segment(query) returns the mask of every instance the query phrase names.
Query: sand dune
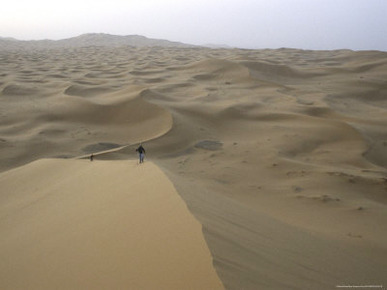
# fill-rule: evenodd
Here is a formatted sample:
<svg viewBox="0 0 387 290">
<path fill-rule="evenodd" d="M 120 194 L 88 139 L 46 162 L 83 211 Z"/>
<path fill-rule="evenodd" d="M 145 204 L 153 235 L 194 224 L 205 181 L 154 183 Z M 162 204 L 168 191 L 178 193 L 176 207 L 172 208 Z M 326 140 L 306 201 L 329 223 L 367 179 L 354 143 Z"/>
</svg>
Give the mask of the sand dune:
<svg viewBox="0 0 387 290">
<path fill-rule="evenodd" d="M 0 51 L 0 96 L 2 104 L 0 108 L 0 168 L 4 175 L 20 172 L 8 170 L 45 157 L 85 158 L 92 152 L 104 151 L 96 156 L 100 170 L 117 166 L 101 160 L 118 161 L 136 158 L 134 149 L 142 140 L 147 150 L 147 158 L 158 165 L 168 176 L 194 216 L 200 221 L 217 273 L 226 289 L 331 289 L 339 285 L 387 285 L 385 276 L 387 249 L 387 211 L 386 88 L 387 70 L 386 53 L 375 51 L 305 51 L 292 49 L 256 50 L 156 47 L 90 47 Z M 4 201 L 12 197 L 14 183 L 3 195 Z M 28 202 L 28 196 L 19 195 L 20 202 Z"/>
<path fill-rule="evenodd" d="M 139 166 L 135 161 L 93 162 L 78 160 L 41 160 L 0 175 L 1 201 L 1 247 L 0 277 L 1 289 L 223 289 L 212 265 L 211 257 L 201 231 L 201 226 L 192 216 L 168 179 L 155 165 L 149 163 Z"/>
<path fill-rule="evenodd" d="M 1 127 L 2 141 L 1 145 L 3 154 L 1 168 L 4 169 L 46 156 L 78 156 L 82 149 L 101 142 L 122 145 L 133 143 L 157 137 L 168 131 L 172 124 L 172 117 L 165 109 L 144 101 L 139 95 L 144 88 L 140 86 L 131 86 L 130 88 L 118 90 L 113 87 L 102 87 L 98 85 L 69 85 L 68 81 L 48 83 L 46 89 L 45 85 L 32 87 L 19 82 L 17 85 L 13 84 L 5 85 L 2 91 L 2 100 L 4 108 L 1 113 L 2 120 Z M 18 110 L 24 110 L 20 115 Z M 57 149 L 63 148 L 62 153 Z M 55 90 L 50 87 L 55 85 Z"/>
</svg>

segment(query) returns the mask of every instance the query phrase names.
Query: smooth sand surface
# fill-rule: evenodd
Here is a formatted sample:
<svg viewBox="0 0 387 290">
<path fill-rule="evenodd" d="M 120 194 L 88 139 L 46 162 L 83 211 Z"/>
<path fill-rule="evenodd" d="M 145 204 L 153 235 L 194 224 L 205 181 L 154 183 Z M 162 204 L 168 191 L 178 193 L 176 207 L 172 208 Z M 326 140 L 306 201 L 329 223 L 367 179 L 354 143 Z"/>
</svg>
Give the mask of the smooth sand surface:
<svg viewBox="0 0 387 290">
<path fill-rule="evenodd" d="M 133 161 L 100 161 L 43 159 L 0 175 L 0 185 L 1 239 L 0 244 L 1 254 L 0 271 L 1 289 L 222 289 L 221 283 L 213 267 L 210 253 L 202 235 L 201 226 L 193 217 L 167 177 L 153 164 L 149 162 L 140 165 Z"/>
<path fill-rule="evenodd" d="M 387 285 L 387 137 L 387 53 L 375 51 L 305 51 L 292 49 L 254 50 L 190 48 L 140 48 L 128 47 L 114 48 L 89 47 L 63 49 L 2 51 L 0 55 L 1 72 L 0 79 L 0 147 L 1 169 L 6 175 L 13 168 L 46 157 L 76 158 L 99 152 L 96 162 L 135 159 L 135 147 L 142 141 L 147 151 L 147 161 L 152 161 L 168 176 L 194 216 L 200 223 L 218 275 L 226 289 L 334 289 L 338 286 Z M 2 196 L 2 200 L 10 198 L 15 190 L 11 186 Z M 28 202 L 28 195 L 17 195 L 21 202 Z M 31 274 L 29 269 L 19 271 L 21 276 Z M 42 218 L 51 220 L 49 213 Z"/>
</svg>

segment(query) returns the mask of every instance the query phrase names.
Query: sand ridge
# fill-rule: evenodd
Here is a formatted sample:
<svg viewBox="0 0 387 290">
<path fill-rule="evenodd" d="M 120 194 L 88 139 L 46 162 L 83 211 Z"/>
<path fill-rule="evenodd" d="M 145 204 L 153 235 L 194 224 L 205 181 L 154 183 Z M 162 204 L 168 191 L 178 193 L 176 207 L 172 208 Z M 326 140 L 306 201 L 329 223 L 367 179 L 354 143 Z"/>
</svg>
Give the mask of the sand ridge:
<svg viewBox="0 0 387 290">
<path fill-rule="evenodd" d="M 307 51 L 292 49 L 258 50 L 184 48 L 87 47 L 78 48 L 2 51 L 0 60 L 3 70 L 0 81 L 2 106 L 0 110 L 0 146 L 2 171 L 47 156 L 78 157 L 123 146 L 119 149 L 96 156 L 98 160 L 123 160 L 135 158 L 135 146 L 143 140 L 148 157 L 167 173 L 195 217 L 203 224 L 204 232 L 218 274 L 227 289 L 277 289 L 282 288 L 305 289 L 325 289 L 344 284 L 359 285 L 385 285 L 386 227 L 387 157 L 385 127 L 387 123 L 386 82 L 387 70 L 386 53 L 375 51 Z"/>
</svg>

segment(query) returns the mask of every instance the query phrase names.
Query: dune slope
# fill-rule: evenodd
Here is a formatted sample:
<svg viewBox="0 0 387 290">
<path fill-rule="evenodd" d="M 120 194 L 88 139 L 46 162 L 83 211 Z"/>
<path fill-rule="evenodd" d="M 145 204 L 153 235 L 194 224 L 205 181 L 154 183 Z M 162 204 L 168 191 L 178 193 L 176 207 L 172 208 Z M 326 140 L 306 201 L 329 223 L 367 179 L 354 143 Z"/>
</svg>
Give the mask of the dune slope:
<svg viewBox="0 0 387 290">
<path fill-rule="evenodd" d="M 28 165 L 0 174 L 0 233 L 1 237 L 0 246 L 0 279 L 1 289 L 223 289 L 213 267 L 210 254 L 201 232 L 201 226 L 192 216 L 168 179 L 154 164 L 148 162 L 140 166 L 134 161 L 114 161 L 54 160 L 49 159 L 36 161 Z"/>
</svg>

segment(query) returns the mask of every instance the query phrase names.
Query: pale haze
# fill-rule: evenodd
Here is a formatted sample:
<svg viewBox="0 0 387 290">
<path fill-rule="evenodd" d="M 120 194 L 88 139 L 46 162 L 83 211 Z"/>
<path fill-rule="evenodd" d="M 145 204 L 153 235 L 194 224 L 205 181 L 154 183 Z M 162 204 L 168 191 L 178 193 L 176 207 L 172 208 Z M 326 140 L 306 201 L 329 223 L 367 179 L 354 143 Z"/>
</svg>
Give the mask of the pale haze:
<svg viewBox="0 0 387 290">
<path fill-rule="evenodd" d="M 106 33 L 120 35 L 142 35 L 152 38 L 164 39 L 200 45 L 207 44 L 218 44 L 246 48 L 275 48 L 286 47 L 308 49 L 337 49 L 346 48 L 356 50 L 387 50 L 387 0 L 324 0 L 320 1 L 300 0 L 190 0 L 186 1 L 168 0 L 97 0 L 91 1 L 69 0 L 65 1 L 29 0 L 15 0 L 3 3 L 1 8 L 0 29 L 0 37 L 11 37 L 22 40 L 54 39 L 54 40 L 73 37 L 86 33 Z"/>
</svg>

